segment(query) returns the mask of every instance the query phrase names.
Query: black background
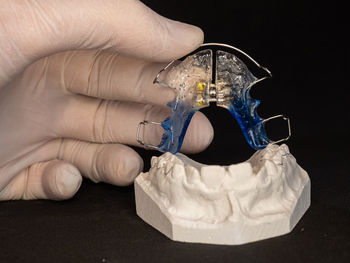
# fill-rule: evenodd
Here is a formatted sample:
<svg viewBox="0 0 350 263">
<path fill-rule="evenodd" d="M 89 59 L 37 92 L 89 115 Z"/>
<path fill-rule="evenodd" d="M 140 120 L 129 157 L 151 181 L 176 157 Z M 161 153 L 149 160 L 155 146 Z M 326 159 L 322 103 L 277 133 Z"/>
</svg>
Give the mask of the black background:
<svg viewBox="0 0 350 263">
<path fill-rule="evenodd" d="M 350 262 L 350 196 L 349 191 L 350 177 L 348 169 L 350 160 L 348 156 L 349 138 L 348 96 L 345 92 L 348 87 L 349 52 L 344 37 L 348 35 L 346 10 L 335 1 L 325 3 L 299 3 L 292 1 L 224 1 L 144 0 L 147 5 L 164 16 L 200 26 L 205 33 L 205 42 L 219 42 L 233 45 L 243 50 L 272 71 L 273 78 L 253 87 L 252 96 L 261 100 L 258 113 L 265 118 L 283 112 L 291 118 L 293 135 L 288 144 L 290 150 L 302 167 L 309 173 L 312 184 L 312 205 L 290 234 L 241 246 L 221 246 L 173 242 L 142 221 L 136 214 L 133 187 L 120 188 L 104 184 L 95 184 L 85 181 L 74 199 L 63 202 L 41 201 L 13 201 L 0 203 L 0 262 L 294 262 Z M 201 162 L 211 164 L 229 164 L 246 160 L 253 152 L 245 141 L 236 122 L 227 110 L 211 107 L 203 110 L 214 126 L 215 136 L 213 143 L 205 152 L 190 157 Z M 159 152 L 137 150 L 145 158 L 145 171 L 149 168 L 149 158 Z"/>
</svg>

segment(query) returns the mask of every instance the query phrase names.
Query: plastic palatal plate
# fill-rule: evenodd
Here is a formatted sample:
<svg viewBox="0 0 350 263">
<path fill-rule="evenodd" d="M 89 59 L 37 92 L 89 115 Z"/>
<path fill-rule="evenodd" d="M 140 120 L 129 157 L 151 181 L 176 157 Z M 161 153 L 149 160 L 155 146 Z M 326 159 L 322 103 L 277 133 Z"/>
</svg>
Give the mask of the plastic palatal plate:
<svg viewBox="0 0 350 263">
<path fill-rule="evenodd" d="M 178 97 L 167 105 L 172 110 L 172 114 L 165 120 L 161 124 L 164 130 L 161 142 L 157 147 L 159 151 L 176 153 L 180 150 L 183 140 L 192 117 L 197 110 L 209 106 L 208 93 L 200 90 L 201 83 L 212 83 L 213 78 L 218 92 L 222 92 L 231 99 L 223 102 L 216 102 L 218 106 L 226 108 L 236 119 L 249 145 L 255 149 L 262 149 L 272 142 L 266 135 L 264 124 L 264 120 L 258 116 L 256 109 L 260 102 L 250 97 L 250 89 L 258 80 L 241 60 L 233 54 L 220 50 L 216 50 L 216 65 L 214 73 L 215 77 L 212 77 L 213 57 L 213 53 L 211 49 L 205 49 L 187 57 L 180 63 L 169 70 L 163 84 L 177 91 Z"/>
</svg>

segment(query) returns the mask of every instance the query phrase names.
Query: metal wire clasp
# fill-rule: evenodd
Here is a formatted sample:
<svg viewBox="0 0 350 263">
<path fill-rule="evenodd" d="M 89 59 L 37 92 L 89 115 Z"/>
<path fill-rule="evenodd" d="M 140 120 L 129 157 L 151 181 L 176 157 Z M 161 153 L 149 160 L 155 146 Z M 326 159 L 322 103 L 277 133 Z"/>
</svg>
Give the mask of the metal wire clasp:
<svg viewBox="0 0 350 263">
<path fill-rule="evenodd" d="M 285 138 L 281 139 L 277 141 L 272 141 L 271 144 L 275 144 L 286 141 L 290 138 L 292 134 L 291 131 L 290 119 L 286 116 L 282 114 L 274 116 L 273 116 L 263 120 L 262 123 L 264 124 L 269 121 L 274 119 L 281 118 L 286 121 L 287 121 L 288 129 L 288 136 Z"/>
<path fill-rule="evenodd" d="M 139 123 L 138 125 L 136 137 L 137 142 L 141 144 L 143 146 L 147 148 L 158 150 L 158 148 L 157 146 L 146 143 L 145 143 L 141 137 L 141 127 L 144 126 L 151 124 L 152 125 L 157 125 L 161 126 L 161 123 L 159 122 L 149 121 L 145 120 L 145 121 Z"/>
</svg>

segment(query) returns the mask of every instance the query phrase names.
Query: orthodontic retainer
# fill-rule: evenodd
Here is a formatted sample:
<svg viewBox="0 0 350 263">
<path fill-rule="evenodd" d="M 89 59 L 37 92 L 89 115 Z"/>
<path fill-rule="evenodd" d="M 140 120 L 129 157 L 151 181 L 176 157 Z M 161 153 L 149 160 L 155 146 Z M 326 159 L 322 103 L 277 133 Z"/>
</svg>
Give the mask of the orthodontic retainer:
<svg viewBox="0 0 350 263">
<path fill-rule="evenodd" d="M 165 152 L 177 153 L 180 149 L 189 124 L 194 113 L 202 108 L 209 106 L 210 102 L 216 102 L 217 106 L 226 108 L 236 119 L 249 145 L 256 150 L 265 148 L 269 144 L 279 143 L 289 139 L 291 135 L 290 120 L 284 115 L 278 115 L 265 119 L 260 118 L 257 113 L 256 109 L 260 102 L 250 97 L 249 90 L 255 84 L 263 80 L 272 76 L 270 72 L 267 68 L 260 66 L 257 62 L 244 52 L 232 46 L 226 44 L 212 43 L 202 44 L 200 48 L 204 47 L 208 48 L 188 56 L 176 66 L 174 60 L 160 71 L 155 78 L 154 83 L 174 89 L 178 95 L 175 100 L 166 105 L 171 108 L 172 115 L 162 122 L 156 122 L 145 120 L 139 123 L 136 138 L 139 143 L 145 147 Z M 288 123 L 288 137 L 277 141 L 272 141 L 267 137 L 264 126 L 266 122 L 280 117 Z M 157 146 L 145 143 L 140 136 L 142 127 L 149 124 L 159 125 L 164 129 L 164 133 L 162 137 L 161 143 Z M 222 47 L 241 53 L 267 74 L 267 76 L 258 79 L 250 72 L 245 64 L 237 57 L 234 54 L 216 48 Z M 210 46 L 214 47 L 217 49 L 215 54 L 215 71 L 213 71 L 213 51 Z M 168 71 L 163 82 L 158 79 L 164 71 Z M 213 74 L 215 77 L 213 83 Z"/>
</svg>

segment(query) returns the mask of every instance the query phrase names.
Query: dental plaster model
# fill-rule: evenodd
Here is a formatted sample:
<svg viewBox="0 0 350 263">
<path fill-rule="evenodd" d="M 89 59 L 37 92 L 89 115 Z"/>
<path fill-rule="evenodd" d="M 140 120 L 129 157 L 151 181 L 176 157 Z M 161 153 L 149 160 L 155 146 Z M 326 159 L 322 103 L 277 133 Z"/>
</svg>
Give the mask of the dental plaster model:
<svg viewBox="0 0 350 263">
<path fill-rule="evenodd" d="M 271 144 L 264 149 L 257 151 L 248 161 L 228 166 L 206 165 L 198 163 L 181 154 L 174 155 L 168 152 L 159 157 L 152 157 L 150 172 L 142 173 L 135 179 L 135 190 L 137 214 L 146 222 L 171 239 L 178 241 L 217 244 L 237 245 L 282 235 L 290 232 L 310 205 L 310 181 L 306 172 L 297 164 L 295 158 L 290 154 L 287 145 L 280 146 Z"/>
</svg>

